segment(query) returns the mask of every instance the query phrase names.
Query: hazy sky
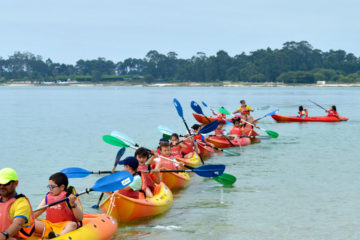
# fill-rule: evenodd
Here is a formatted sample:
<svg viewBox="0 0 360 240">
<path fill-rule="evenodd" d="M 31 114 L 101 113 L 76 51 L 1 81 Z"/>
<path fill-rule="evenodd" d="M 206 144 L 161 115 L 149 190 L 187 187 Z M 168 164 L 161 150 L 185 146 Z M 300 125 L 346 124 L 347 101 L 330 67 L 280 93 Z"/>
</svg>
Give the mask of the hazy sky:
<svg viewBox="0 0 360 240">
<path fill-rule="evenodd" d="M 244 52 L 248 53 L 261 48 L 281 48 L 284 42 L 306 40 L 314 47 L 324 51 L 342 49 L 360 56 L 360 0 L 255 0 L 176 0 L 66 0 L 57 1 L 49 0 L 0 0 L 0 56 L 5 58 L 17 51 L 26 51 L 51 59 L 56 62 L 73 63 L 80 59 L 91 59 L 102 57 L 115 61 L 123 60 L 129 57 L 143 58 L 149 50 L 156 50 L 165 54 L 173 50 L 182 58 L 189 58 L 200 51 L 212 56 L 219 50 L 225 50 L 232 56 Z"/>
</svg>

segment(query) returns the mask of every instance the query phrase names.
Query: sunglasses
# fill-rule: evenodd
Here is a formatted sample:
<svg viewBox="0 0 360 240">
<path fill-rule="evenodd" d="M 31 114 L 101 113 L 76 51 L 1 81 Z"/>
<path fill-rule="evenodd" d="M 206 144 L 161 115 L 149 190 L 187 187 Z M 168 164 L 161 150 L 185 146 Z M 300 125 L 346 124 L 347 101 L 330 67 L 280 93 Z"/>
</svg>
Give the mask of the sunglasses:
<svg viewBox="0 0 360 240">
<path fill-rule="evenodd" d="M 9 181 L 8 183 L 4 184 L 0 184 L 0 186 L 4 186 L 5 187 L 9 186 L 12 182 L 15 182 L 13 181 Z"/>
<path fill-rule="evenodd" d="M 47 185 L 47 188 L 50 190 L 52 190 L 58 187 L 60 186 L 58 186 L 54 185 L 56 186 L 51 185 Z"/>
</svg>

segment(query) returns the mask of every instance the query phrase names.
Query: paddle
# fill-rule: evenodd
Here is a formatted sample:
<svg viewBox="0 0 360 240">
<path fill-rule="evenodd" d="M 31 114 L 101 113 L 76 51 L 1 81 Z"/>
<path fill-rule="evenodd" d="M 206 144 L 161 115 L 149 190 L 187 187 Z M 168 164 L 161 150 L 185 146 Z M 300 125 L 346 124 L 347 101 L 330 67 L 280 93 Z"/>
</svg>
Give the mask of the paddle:
<svg viewBox="0 0 360 240">
<path fill-rule="evenodd" d="M 94 186 L 89 189 L 87 189 L 83 192 L 75 194 L 77 197 L 89 192 L 93 191 L 100 192 L 112 192 L 123 188 L 127 186 L 133 181 L 133 177 L 129 172 L 125 171 L 121 171 L 119 172 L 113 173 L 110 175 L 103 177 L 99 179 L 95 182 Z M 59 203 L 63 202 L 69 199 L 67 196 L 66 198 L 64 198 L 54 202 L 41 207 L 33 211 L 36 212 L 42 210 L 55 205 Z"/>
<path fill-rule="evenodd" d="M 211 145 L 204 142 L 198 141 L 199 144 L 205 145 L 210 147 L 216 150 L 218 150 L 227 154 L 230 156 L 240 156 L 240 153 L 224 149 L 223 149 L 216 147 L 211 146 Z"/>
<path fill-rule="evenodd" d="M 273 138 L 277 138 L 279 135 L 278 133 L 270 130 L 266 130 L 254 125 L 254 124 L 248 122 L 240 118 L 240 120 L 248 124 L 265 132 L 270 136 Z M 220 112 L 227 115 L 233 115 L 231 114 L 224 108 L 218 110 L 220 111 Z"/>
<path fill-rule="evenodd" d="M 320 105 L 309 99 L 309 101 L 316 105 L 317 106 L 323 109 L 324 110 L 329 113 L 330 112 L 329 111 Z M 331 111 L 330 114 L 334 116 L 340 120 L 341 121 L 345 121 L 339 117 L 339 116 L 335 114 L 334 115 Z"/>
<path fill-rule="evenodd" d="M 182 119 L 184 123 L 189 135 L 191 135 L 191 132 L 183 116 L 183 112 L 180 102 L 175 98 L 174 97 L 173 102 L 178 114 Z M 192 141 L 194 145 L 195 149 L 201 160 L 202 164 L 204 164 L 204 161 L 200 154 L 200 152 L 198 148 L 193 139 L 192 140 Z"/>
<path fill-rule="evenodd" d="M 161 170 L 158 172 L 194 172 L 198 175 L 202 177 L 216 177 L 222 174 L 223 173 L 225 169 L 225 165 L 221 164 L 222 165 L 204 165 L 193 169 L 169 170 Z M 92 174 L 102 174 L 113 173 L 110 171 L 89 171 L 85 169 L 75 167 L 71 168 L 67 168 L 60 171 L 64 173 L 69 177 L 67 178 L 83 178 L 88 176 Z M 143 172 L 153 172 L 151 171 L 140 171 Z"/>
<path fill-rule="evenodd" d="M 125 147 L 129 147 L 136 150 L 138 147 L 133 146 L 135 145 L 128 144 L 119 139 L 116 138 L 116 137 L 108 135 L 104 135 L 103 138 L 104 141 L 109 144 L 116 146 Z M 224 173 L 217 177 L 212 178 L 223 185 L 231 185 L 236 181 L 236 177 L 232 175 Z M 194 169 L 194 167 L 184 164 L 184 168 L 185 167 L 189 169 Z M 165 159 L 178 163 L 178 162 L 172 159 L 167 158 L 163 157 Z M 149 149 L 147 150 L 151 152 Z"/>
<path fill-rule="evenodd" d="M 268 116 L 271 116 L 275 114 L 280 110 L 278 109 L 275 110 L 267 114 L 262 117 L 255 119 L 254 122 L 256 121 L 260 121 L 259 120 L 264 118 Z"/>
<path fill-rule="evenodd" d="M 118 163 L 125 152 L 126 148 L 124 147 L 122 147 L 118 152 L 116 156 L 114 165 L 111 173 L 114 173 L 116 168 L 118 164 Z M 92 208 L 97 209 L 98 209 L 102 199 L 104 195 L 104 192 L 102 192 L 100 196 L 97 204 L 92 206 Z"/>
<path fill-rule="evenodd" d="M 194 101 L 191 102 L 191 107 L 195 112 L 204 116 L 208 121 L 210 123 L 211 121 L 203 112 L 200 106 Z M 233 147 L 237 147 L 226 137 L 225 138 Z"/>
</svg>

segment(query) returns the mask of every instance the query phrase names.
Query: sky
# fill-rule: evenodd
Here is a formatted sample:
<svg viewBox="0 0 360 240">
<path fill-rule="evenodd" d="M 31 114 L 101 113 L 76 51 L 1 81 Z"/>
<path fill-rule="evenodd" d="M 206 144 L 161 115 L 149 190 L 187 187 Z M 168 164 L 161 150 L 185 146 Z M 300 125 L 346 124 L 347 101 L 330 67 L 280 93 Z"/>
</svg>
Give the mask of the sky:
<svg viewBox="0 0 360 240">
<path fill-rule="evenodd" d="M 173 51 L 177 53 L 179 58 L 190 58 L 198 52 L 204 52 L 208 56 L 213 55 L 220 50 L 224 50 L 231 56 L 267 48 L 278 49 L 287 41 L 307 41 L 315 48 L 325 51 L 341 49 L 360 57 L 360 1 L 355 0 L 229 0 L 89 0 L 0 0 L 0 57 L 7 58 L 16 51 L 29 52 L 61 63 L 74 64 L 80 59 L 90 60 L 102 57 L 115 62 L 130 58 L 143 58 L 152 49 L 164 54 Z"/>
</svg>

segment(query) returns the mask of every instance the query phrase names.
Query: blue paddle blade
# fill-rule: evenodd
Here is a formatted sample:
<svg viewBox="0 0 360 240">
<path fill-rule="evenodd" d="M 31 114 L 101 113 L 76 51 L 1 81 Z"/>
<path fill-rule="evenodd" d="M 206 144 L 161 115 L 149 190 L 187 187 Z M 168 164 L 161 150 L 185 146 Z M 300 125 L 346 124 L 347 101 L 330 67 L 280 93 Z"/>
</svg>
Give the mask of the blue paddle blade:
<svg viewBox="0 0 360 240">
<path fill-rule="evenodd" d="M 175 107 L 177 111 L 179 116 L 182 118 L 183 118 L 183 112 L 180 102 L 175 98 L 174 97 L 173 102 Z"/>
<path fill-rule="evenodd" d="M 109 175 L 97 180 L 94 185 L 91 189 L 92 191 L 103 192 L 112 192 L 125 187 L 129 185 L 133 180 L 133 175 L 126 171 L 120 171 Z"/>
<path fill-rule="evenodd" d="M 171 136 L 174 132 L 174 131 L 165 126 L 160 125 L 159 124 L 158 129 L 162 134 L 170 135 Z"/>
<path fill-rule="evenodd" d="M 191 101 L 191 105 L 190 103 L 192 109 L 198 114 L 204 115 L 202 110 L 200 106 L 194 101 Z"/>
<path fill-rule="evenodd" d="M 216 129 L 218 125 L 218 121 L 216 119 L 215 121 L 211 122 L 200 129 L 199 132 L 200 134 L 204 134 L 209 133 L 215 130 Z"/>
<path fill-rule="evenodd" d="M 114 166 L 116 166 L 125 152 L 126 148 L 124 147 L 120 149 L 117 154 L 116 157 Z"/>
<path fill-rule="evenodd" d="M 70 167 L 72 168 L 67 168 L 60 171 L 61 172 L 65 174 L 68 178 L 82 178 L 86 177 L 91 174 L 93 173 L 89 171 L 88 170 L 76 167 Z"/>
<path fill-rule="evenodd" d="M 267 114 L 266 115 L 266 116 L 270 116 L 275 114 L 280 111 L 278 110 L 280 109 L 277 109 Z"/>
<path fill-rule="evenodd" d="M 202 103 L 205 107 L 209 107 L 208 106 L 203 100 Z"/>
<path fill-rule="evenodd" d="M 194 172 L 198 175 L 204 177 L 215 177 L 219 176 L 223 173 L 225 169 L 225 165 L 219 164 L 221 165 L 204 165 L 199 167 L 192 170 Z"/>
<path fill-rule="evenodd" d="M 112 136 L 122 140 L 127 144 L 132 146 L 136 146 L 136 144 L 131 138 L 124 134 L 118 131 L 113 131 L 109 134 Z"/>
</svg>

